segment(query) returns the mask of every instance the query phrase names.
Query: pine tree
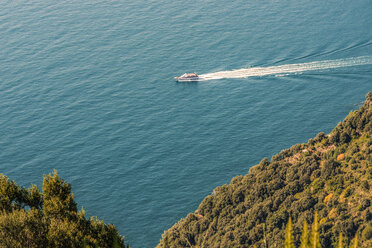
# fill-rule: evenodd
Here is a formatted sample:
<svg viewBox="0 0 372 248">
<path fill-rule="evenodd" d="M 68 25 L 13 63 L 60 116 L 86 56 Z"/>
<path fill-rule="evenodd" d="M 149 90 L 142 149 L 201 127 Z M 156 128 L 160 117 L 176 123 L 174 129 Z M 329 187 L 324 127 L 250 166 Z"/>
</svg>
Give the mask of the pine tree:
<svg viewBox="0 0 372 248">
<path fill-rule="evenodd" d="M 286 227 L 285 239 L 285 243 L 284 247 L 287 248 L 295 248 L 294 243 L 293 232 L 292 221 L 290 216 Z"/>
<path fill-rule="evenodd" d="M 337 247 L 339 248 L 343 248 L 343 236 L 341 232 L 340 232 L 339 236 L 338 245 Z"/>
<path fill-rule="evenodd" d="M 74 200 L 74 196 L 71 191 L 71 185 L 67 183 L 59 177 L 55 169 L 53 174 L 44 175 L 43 184 L 43 211 L 45 215 L 54 218 L 63 218 L 70 217 L 70 215 L 74 215 L 75 212 L 77 212 L 77 205 Z"/>
<path fill-rule="evenodd" d="M 319 229 L 318 212 L 316 211 L 314 216 L 314 220 L 313 222 L 311 236 L 310 240 L 311 248 L 321 248 L 320 241 Z"/>
<path fill-rule="evenodd" d="M 308 225 L 306 219 L 304 222 L 303 229 L 301 237 L 301 243 L 300 248 L 310 248 L 309 236 Z"/>
<path fill-rule="evenodd" d="M 351 244 L 350 248 L 358 248 L 358 236 L 356 233 L 356 235 L 352 241 L 352 244 Z"/>
</svg>

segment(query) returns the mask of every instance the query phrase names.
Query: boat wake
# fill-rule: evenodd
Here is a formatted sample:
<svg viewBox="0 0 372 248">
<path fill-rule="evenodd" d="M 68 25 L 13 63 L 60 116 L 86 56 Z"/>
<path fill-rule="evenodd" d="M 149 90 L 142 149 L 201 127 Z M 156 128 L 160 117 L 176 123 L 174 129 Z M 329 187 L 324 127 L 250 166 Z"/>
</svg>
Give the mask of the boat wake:
<svg viewBox="0 0 372 248">
<path fill-rule="evenodd" d="M 270 75 L 274 75 L 278 76 L 285 75 L 289 75 L 295 73 L 299 73 L 307 71 L 331 69 L 345 67 L 365 65 L 372 64 L 372 56 L 362 56 L 360 57 L 356 57 L 343 59 L 329 60 L 311 62 L 307 63 L 291 64 L 275 66 L 265 67 L 255 67 L 244 69 L 239 69 L 228 71 L 222 71 L 204 74 L 199 75 L 200 81 L 221 79 L 230 78 L 239 78 L 258 77 Z"/>
</svg>

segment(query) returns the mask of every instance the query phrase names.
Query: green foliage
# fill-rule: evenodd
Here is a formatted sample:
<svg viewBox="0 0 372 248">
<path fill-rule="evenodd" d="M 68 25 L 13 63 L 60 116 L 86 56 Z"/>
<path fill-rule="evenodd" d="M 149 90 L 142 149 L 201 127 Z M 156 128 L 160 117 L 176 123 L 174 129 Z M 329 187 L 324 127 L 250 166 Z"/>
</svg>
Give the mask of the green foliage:
<svg viewBox="0 0 372 248">
<path fill-rule="evenodd" d="M 43 211 L 45 215 L 52 216 L 56 218 L 62 218 L 65 216 L 69 216 L 71 219 L 77 211 L 77 205 L 74 200 L 73 194 L 71 192 L 71 186 L 60 178 L 59 177 L 56 171 L 54 171 L 54 175 L 49 174 L 44 176 L 43 183 Z"/>
<path fill-rule="evenodd" d="M 362 235 L 362 239 L 367 240 L 368 240 L 372 239 L 372 227 L 370 226 L 368 226 L 363 230 Z"/>
<path fill-rule="evenodd" d="M 343 248 L 343 236 L 341 232 L 340 231 L 339 237 L 338 244 L 337 248 Z"/>
<path fill-rule="evenodd" d="M 287 224 L 286 227 L 285 237 L 284 248 L 295 248 L 294 243 L 293 232 L 292 221 L 290 216 Z"/>
<path fill-rule="evenodd" d="M 32 248 L 47 247 L 105 247 L 109 248 L 114 247 L 125 247 L 124 242 L 124 238 L 119 235 L 116 229 L 113 225 L 105 225 L 102 221 L 92 218 L 89 220 L 85 218 L 84 211 L 78 211 L 71 190 L 71 186 L 59 177 L 55 170 L 53 174 L 45 175 L 43 182 L 43 192 L 38 191 L 37 186 L 33 185 L 27 189 L 18 186 L 18 185 L 0 173 L 0 247 L 10 247 L 15 248 L 28 247 Z"/>
<path fill-rule="evenodd" d="M 27 193 L 25 196 L 25 200 L 30 208 L 36 209 L 40 209 L 42 208 L 43 200 L 43 196 L 39 191 L 36 185 L 32 185 L 31 187 L 27 189 Z"/>
<path fill-rule="evenodd" d="M 372 226 L 371 188 L 372 188 L 372 118 L 372 94 L 368 94 L 364 104 L 359 110 L 351 112 L 328 136 L 321 133 L 307 143 L 303 144 L 297 144 L 273 156 L 271 160 L 263 159 L 258 165 L 251 167 L 247 175 L 234 178 L 229 184 L 217 188 L 201 202 L 197 210 L 178 222 L 164 233 L 169 247 L 251 247 L 255 245 L 260 248 L 267 247 L 282 247 L 285 241 L 285 226 L 290 215 L 294 220 L 292 224 L 294 241 L 295 246 L 308 247 L 310 240 L 304 237 L 304 242 L 300 241 L 301 231 L 305 222 L 309 223 L 317 210 L 317 219 L 312 226 L 314 230 L 310 236 L 314 247 L 337 247 L 339 234 L 343 233 L 343 245 L 349 244 L 356 234 L 363 238 L 358 241 L 359 248 L 367 248 L 372 247 L 372 232 L 368 227 Z M 157 247 L 164 247 L 163 239 Z"/>
<path fill-rule="evenodd" d="M 300 241 L 301 243 L 300 248 L 310 248 L 309 234 L 308 225 L 306 220 L 304 220 L 304 223 L 301 236 Z"/>
<path fill-rule="evenodd" d="M 17 185 L 14 181 L 10 181 L 8 178 L 1 174 L 0 175 L 0 207 L 3 211 L 10 212 L 15 209 L 21 209 L 24 202 L 24 196 L 25 192 L 19 187 Z"/>
<path fill-rule="evenodd" d="M 319 225 L 318 216 L 318 212 L 315 212 L 314 219 L 312 226 L 312 230 L 310 238 L 310 247 L 313 248 L 321 248 L 320 240 Z"/>
<path fill-rule="evenodd" d="M 164 248 L 170 248 L 169 241 L 168 237 L 166 236 L 164 239 Z"/>
<path fill-rule="evenodd" d="M 27 211 L 20 209 L 8 213 L 4 213 L 0 215 L 0 247 L 11 247 L 18 248 L 25 247 L 35 247 L 33 248 L 42 247 L 47 247 L 48 243 L 47 237 L 48 229 L 48 225 L 47 220 L 43 217 L 41 212 L 34 209 Z"/>
<path fill-rule="evenodd" d="M 317 226 L 319 226 L 317 213 L 315 213 L 314 217 L 314 221 L 311 235 L 312 237 L 310 243 L 309 242 L 307 222 L 305 220 L 303 231 L 301 235 L 301 243 L 300 248 L 306 248 L 321 247 L 320 242 L 319 233 L 317 229 Z M 290 247 L 292 248 L 296 248 L 293 243 L 293 239 L 292 230 L 291 228 L 292 224 L 291 218 L 290 218 L 287 224 L 285 236 L 285 243 L 284 248 Z M 343 236 L 341 232 L 339 235 L 337 246 L 333 246 L 336 248 L 343 248 Z M 356 235 L 352 241 L 351 244 L 350 248 L 357 248 L 358 246 L 358 235 Z"/>
<path fill-rule="evenodd" d="M 351 248 L 358 248 L 358 238 L 357 234 L 353 240 L 352 239 L 352 243 L 350 247 Z"/>
</svg>

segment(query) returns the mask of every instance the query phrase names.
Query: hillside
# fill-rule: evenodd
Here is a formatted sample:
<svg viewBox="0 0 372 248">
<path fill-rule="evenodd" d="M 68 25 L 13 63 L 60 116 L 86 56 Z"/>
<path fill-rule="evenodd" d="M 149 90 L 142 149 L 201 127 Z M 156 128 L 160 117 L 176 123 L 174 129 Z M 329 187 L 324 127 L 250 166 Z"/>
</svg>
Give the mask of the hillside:
<svg viewBox="0 0 372 248">
<path fill-rule="evenodd" d="M 349 244 L 352 238 L 357 235 L 360 241 L 359 246 L 364 248 L 372 247 L 372 208 L 371 204 L 372 170 L 372 94 L 368 93 L 364 104 L 359 110 L 351 112 L 330 134 L 319 133 L 314 139 L 310 139 L 308 143 L 295 145 L 272 157 L 270 162 L 266 157 L 257 165 L 251 168 L 247 175 L 234 177 L 229 184 L 214 189 L 213 194 L 206 197 L 195 212 L 189 214 L 164 233 L 163 238 L 157 247 L 251 247 L 255 245 L 259 247 L 284 247 L 284 226 L 291 216 L 296 246 L 299 245 L 300 234 L 305 220 L 310 224 L 314 218 L 314 213 L 318 211 L 320 222 L 320 235 L 322 247 L 335 247 L 340 233 L 344 236 L 345 245 Z"/>
</svg>

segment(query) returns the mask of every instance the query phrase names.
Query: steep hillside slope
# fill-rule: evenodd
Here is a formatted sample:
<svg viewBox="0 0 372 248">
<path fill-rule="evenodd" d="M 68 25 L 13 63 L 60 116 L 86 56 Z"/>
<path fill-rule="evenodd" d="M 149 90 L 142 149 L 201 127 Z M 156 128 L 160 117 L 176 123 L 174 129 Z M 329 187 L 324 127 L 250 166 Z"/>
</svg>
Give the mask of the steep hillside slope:
<svg viewBox="0 0 372 248">
<path fill-rule="evenodd" d="M 368 93 L 363 106 L 357 111 L 352 112 L 329 134 L 319 133 L 314 139 L 310 139 L 307 144 L 298 144 L 272 157 L 271 161 L 265 158 L 257 165 L 250 169 L 249 174 L 232 178 L 230 185 L 224 185 L 215 189 L 212 195 L 206 197 L 195 212 L 188 215 L 164 233 L 163 238 L 157 247 L 251 247 L 255 245 L 259 247 L 283 247 L 284 241 L 284 227 L 290 217 L 292 218 L 296 244 L 299 245 L 299 237 L 304 221 L 312 222 L 315 211 L 319 213 L 322 248 L 335 246 L 340 232 L 344 235 L 346 244 L 357 234 L 360 240 L 359 247 L 372 247 L 372 208 L 371 204 L 372 170 L 372 94 Z"/>
</svg>

